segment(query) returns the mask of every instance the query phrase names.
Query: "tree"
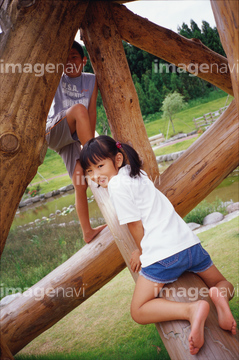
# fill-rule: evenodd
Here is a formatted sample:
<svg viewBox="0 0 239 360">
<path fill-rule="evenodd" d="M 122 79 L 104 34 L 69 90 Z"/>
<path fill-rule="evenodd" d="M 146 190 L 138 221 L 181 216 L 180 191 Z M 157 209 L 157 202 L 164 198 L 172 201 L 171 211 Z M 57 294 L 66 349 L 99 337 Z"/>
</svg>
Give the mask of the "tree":
<svg viewBox="0 0 239 360">
<path fill-rule="evenodd" d="M 184 104 L 184 100 L 182 95 L 176 92 L 174 92 L 167 95 L 163 102 L 162 111 L 163 111 L 163 115 L 165 118 L 169 118 L 173 128 L 173 132 L 175 133 L 175 130 L 173 122 L 173 115 L 180 110 L 181 110 Z"/>
</svg>

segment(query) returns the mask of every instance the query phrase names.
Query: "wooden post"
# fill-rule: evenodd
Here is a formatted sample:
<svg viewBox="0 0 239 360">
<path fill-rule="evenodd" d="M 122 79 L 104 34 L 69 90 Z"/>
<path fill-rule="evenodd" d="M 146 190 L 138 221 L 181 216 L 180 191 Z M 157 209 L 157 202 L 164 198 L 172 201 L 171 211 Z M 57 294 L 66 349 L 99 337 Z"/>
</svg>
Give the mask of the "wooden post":
<svg viewBox="0 0 239 360">
<path fill-rule="evenodd" d="M 189 72 L 194 72 L 197 70 L 197 76 L 209 82 L 223 90 L 229 94 L 233 95 L 232 85 L 227 60 L 224 56 L 220 55 L 206 47 L 197 39 L 188 39 L 170 30 L 157 25 L 133 13 L 124 6 L 112 3 L 111 7 L 114 18 L 122 39 L 131 44 L 156 56 L 180 67 Z M 222 2 L 211 0 L 216 5 Z"/>
<path fill-rule="evenodd" d="M 238 113 L 239 113 L 239 2 L 232 0 L 225 0 L 217 1 L 211 0 L 211 4 L 220 37 L 222 44 L 227 56 L 230 69 L 232 84 L 234 95 L 236 101 Z"/>
<path fill-rule="evenodd" d="M 91 1 L 82 25 L 82 37 L 90 57 L 91 63 L 95 73 L 111 130 L 112 134 L 114 138 L 123 142 L 129 142 L 138 152 L 143 161 L 144 169 L 153 180 L 158 177 L 158 166 L 145 129 L 140 109 L 138 98 L 131 76 L 127 61 L 120 36 L 111 14 L 109 1 Z"/>
<path fill-rule="evenodd" d="M 48 1 L 29 1 L 30 7 L 23 7 L 26 2 L 2 0 L 1 5 L 1 19 L 4 23 L 3 32 L 0 36 L 1 44 L 1 56 L 4 61 L 1 65 L 1 94 L 0 107 L 1 111 L 0 156 L 1 167 L 0 180 L 1 187 L 0 224 L 1 231 L 0 248 L 0 254 L 2 253 L 7 236 L 19 202 L 27 186 L 37 172 L 37 168 L 43 161 L 47 147 L 45 141 L 45 125 L 48 112 L 62 73 L 64 64 L 75 35 L 83 18 L 88 2 L 75 0 L 69 1 L 60 0 L 56 2 Z"/>
<path fill-rule="evenodd" d="M 13 356 L 10 351 L 8 347 L 5 342 L 5 340 L 1 332 L 0 334 L 0 360 L 14 360 Z"/>
</svg>

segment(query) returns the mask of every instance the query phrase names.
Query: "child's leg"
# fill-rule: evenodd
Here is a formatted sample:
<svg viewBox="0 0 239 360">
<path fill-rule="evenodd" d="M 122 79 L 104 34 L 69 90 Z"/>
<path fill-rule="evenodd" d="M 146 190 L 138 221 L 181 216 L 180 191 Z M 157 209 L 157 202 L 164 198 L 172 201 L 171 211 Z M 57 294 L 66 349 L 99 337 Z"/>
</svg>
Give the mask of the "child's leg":
<svg viewBox="0 0 239 360">
<path fill-rule="evenodd" d="M 218 315 L 218 320 L 219 324 L 222 329 L 231 331 L 233 335 L 236 334 L 236 322 L 231 312 L 229 305 L 229 301 L 234 295 L 234 288 L 232 284 L 228 281 L 225 278 L 218 270 L 214 264 L 210 268 L 205 271 L 198 274 L 205 282 L 210 289 L 209 291 L 209 295 L 216 307 Z"/>
<path fill-rule="evenodd" d="M 84 240 L 87 244 L 88 243 L 101 231 L 106 227 L 106 225 L 102 225 L 92 229 L 89 218 L 88 204 L 87 199 L 86 191 L 87 187 L 87 183 L 84 180 L 83 171 L 79 162 L 77 160 L 76 165 L 72 179 L 75 190 L 75 198 L 76 210 L 81 224 L 83 235 Z"/>
<path fill-rule="evenodd" d="M 80 104 L 75 104 L 77 105 L 74 105 L 66 111 L 67 121 L 72 135 L 76 130 L 76 132 L 78 137 L 82 145 L 83 145 L 89 140 L 94 137 L 94 133 L 92 128 L 91 127 L 88 111 L 84 105 Z"/>
<path fill-rule="evenodd" d="M 84 242 L 89 243 L 104 227 L 105 229 L 106 225 L 102 225 L 96 228 L 92 229 L 89 219 L 88 205 L 86 192 L 87 186 L 86 182 L 82 180 L 84 179 L 83 171 L 78 160 L 76 164 L 72 179 L 75 190 L 75 194 L 76 210 L 82 227 Z M 95 135 L 91 127 L 89 118 L 88 111 L 84 105 L 80 104 L 76 104 L 67 110 L 66 114 L 69 127 L 72 135 L 76 131 L 79 139 L 82 145 L 83 145 Z"/>
<path fill-rule="evenodd" d="M 191 354 L 196 354 L 202 346 L 204 342 L 204 324 L 209 312 L 209 305 L 206 301 L 202 300 L 190 303 L 175 302 L 160 298 L 156 298 L 155 290 L 160 291 L 164 284 L 156 284 L 146 279 L 140 275 L 137 281 L 131 305 L 131 317 L 137 322 L 141 324 L 145 324 L 175 320 L 188 320 L 191 325 L 190 339 L 194 339 L 189 344 Z"/>
</svg>

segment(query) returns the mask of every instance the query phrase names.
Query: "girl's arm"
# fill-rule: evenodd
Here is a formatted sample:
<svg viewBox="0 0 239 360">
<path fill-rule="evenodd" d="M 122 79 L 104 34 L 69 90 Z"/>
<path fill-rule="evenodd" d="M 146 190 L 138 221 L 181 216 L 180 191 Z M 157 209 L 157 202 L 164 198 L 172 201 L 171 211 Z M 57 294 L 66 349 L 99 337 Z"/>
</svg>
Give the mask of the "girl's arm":
<svg viewBox="0 0 239 360">
<path fill-rule="evenodd" d="M 144 230 L 141 219 L 140 221 L 139 221 L 128 223 L 128 227 L 130 232 L 134 239 L 138 248 L 137 250 L 133 251 L 130 261 L 131 269 L 133 272 L 137 272 L 140 270 L 141 264 L 140 260 L 140 256 L 142 253 L 142 251 L 140 243 L 143 237 L 144 233 Z"/>
<path fill-rule="evenodd" d="M 140 244 L 142 239 L 144 235 L 144 230 L 143 225 L 141 220 L 133 222 L 131 222 L 127 224 L 130 232 L 134 239 L 138 248 L 140 251 L 141 254 L 142 252 L 141 246 Z"/>
</svg>

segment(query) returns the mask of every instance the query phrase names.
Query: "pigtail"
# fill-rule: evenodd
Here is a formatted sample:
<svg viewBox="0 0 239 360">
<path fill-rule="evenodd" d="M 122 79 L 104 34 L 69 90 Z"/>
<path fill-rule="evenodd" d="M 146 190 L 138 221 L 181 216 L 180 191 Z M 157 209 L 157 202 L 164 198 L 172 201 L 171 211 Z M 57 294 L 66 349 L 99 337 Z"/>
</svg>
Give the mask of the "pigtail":
<svg viewBox="0 0 239 360">
<path fill-rule="evenodd" d="M 119 151 L 123 156 L 123 160 L 122 167 L 129 163 L 131 169 L 130 172 L 130 177 L 140 176 L 141 173 L 142 163 L 137 152 L 129 145 L 125 143 L 117 142 L 112 138 L 108 136 L 104 135 L 100 135 L 99 137 L 93 138 L 86 143 L 83 148 L 80 154 L 80 161 L 82 168 L 84 172 L 89 168 L 91 163 L 96 164 L 103 159 L 110 158 L 115 165 L 115 157 Z"/>
<path fill-rule="evenodd" d="M 124 151 L 127 157 L 131 170 L 129 176 L 130 174 L 130 177 L 140 176 L 142 167 L 142 162 L 139 157 L 138 153 L 129 145 L 125 143 L 121 143 L 122 150 Z"/>
</svg>

